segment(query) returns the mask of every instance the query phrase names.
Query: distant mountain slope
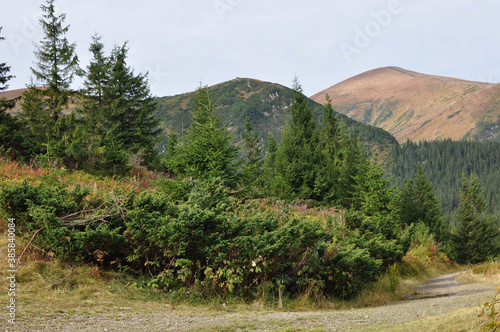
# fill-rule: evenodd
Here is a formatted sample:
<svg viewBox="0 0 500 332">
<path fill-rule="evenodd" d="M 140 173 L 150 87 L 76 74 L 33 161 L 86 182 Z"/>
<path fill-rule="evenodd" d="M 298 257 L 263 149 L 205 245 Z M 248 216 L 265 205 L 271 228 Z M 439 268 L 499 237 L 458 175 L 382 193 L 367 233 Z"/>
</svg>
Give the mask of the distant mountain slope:
<svg viewBox="0 0 500 332">
<path fill-rule="evenodd" d="M 421 74 L 395 67 L 387 67 L 369 71 L 346 80 L 316 94 L 310 98 L 324 105 L 326 93 L 330 96 L 335 110 L 355 120 L 382 128 L 394 135 L 399 142 L 404 142 L 408 139 L 414 141 L 444 139 L 449 138 L 453 140 L 471 139 L 476 140 L 500 140 L 500 84 L 483 83 L 444 77 Z"/>
<path fill-rule="evenodd" d="M 270 132 L 279 141 L 281 132 L 289 115 L 289 108 L 293 101 L 293 92 L 290 88 L 277 84 L 246 78 L 238 78 L 209 87 L 211 95 L 224 123 L 228 123 L 237 143 L 244 129 L 244 121 L 246 117 L 250 119 L 256 130 L 265 139 Z M 186 132 L 190 125 L 194 96 L 194 92 L 174 96 L 155 98 L 158 105 L 157 115 L 161 120 L 162 127 L 168 132 L 172 130 L 178 133 Z M 384 164 L 389 160 L 388 156 L 392 148 L 398 144 L 394 137 L 382 129 L 357 122 L 341 114 L 338 114 L 351 132 L 358 136 L 368 153 Z M 0 93 L 0 98 L 4 97 L 8 99 L 20 97 L 26 89 L 20 89 Z M 311 100 L 310 105 L 316 118 L 322 118 L 323 106 Z M 12 112 L 17 113 L 20 109 L 19 101 Z"/>
<path fill-rule="evenodd" d="M 289 108 L 293 101 L 293 90 L 282 85 L 245 78 L 237 78 L 232 80 L 209 87 L 210 92 L 214 99 L 224 123 L 229 123 L 229 128 L 233 132 L 235 139 L 239 140 L 244 128 L 244 121 L 247 116 L 254 125 L 255 129 L 266 139 L 269 132 L 279 141 L 281 132 L 289 115 Z M 172 129 L 177 132 L 187 131 L 191 118 L 194 92 L 174 96 L 158 98 L 158 116 L 162 118 L 163 126 L 167 129 Z M 347 127 L 358 136 L 368 152 L 376 157 L 388 154 L 393 146 L 399 144 L 392 136 L 382 129 L 356 122 L 341 114 L 337 115 L 345 122 Z M 310 99 L 310 106 L 316 118 L 321 118 L 324 107 Z"/>
<path fill-rule="evenodd" d="M 2 92 L 0 92 L 0 99 L 4 98 L 8 100 L 10 100 L 18 98 L 22 96 L 23 92 L 27 90 L 28 89 L 16 89 L 14 90 L 10 90 Z M 16 104 L 16 105 L 13 109 L 8 112 L 10 113 L 15 113 L 19 112 L 21 109 L 20 102 L 22 101 L 19 99 Z"/>
</svg>

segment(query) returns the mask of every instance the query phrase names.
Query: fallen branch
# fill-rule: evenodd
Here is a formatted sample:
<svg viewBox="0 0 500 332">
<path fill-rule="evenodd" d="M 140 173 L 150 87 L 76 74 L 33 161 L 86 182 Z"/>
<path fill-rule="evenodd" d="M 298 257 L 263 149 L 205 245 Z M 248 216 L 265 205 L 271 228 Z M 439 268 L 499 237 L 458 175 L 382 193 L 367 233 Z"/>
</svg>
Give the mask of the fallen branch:
<svg viewBox="0 0 500 332">
<path fill-rule="evenodd" d="M 18 265 L 22 257 L 27 249 L 31 244 L 37 234 L 45 228 L 46 227 L 42 227 L 34 233 L 34 234 L 27 245 L 22 252 L 17 261 L 16 265 Z"/>
</svg>

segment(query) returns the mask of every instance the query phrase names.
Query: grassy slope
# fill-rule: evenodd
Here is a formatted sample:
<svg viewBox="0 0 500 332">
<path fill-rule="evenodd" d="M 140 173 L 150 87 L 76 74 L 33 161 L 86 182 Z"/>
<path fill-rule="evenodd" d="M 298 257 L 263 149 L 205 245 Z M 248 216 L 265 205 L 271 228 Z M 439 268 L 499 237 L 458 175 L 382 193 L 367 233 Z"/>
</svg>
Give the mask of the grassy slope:
<svg viewBox="0 0 500 332">
<path fill-rule="evenodd" d="M 404 142 L 408 139 L 414 141 L 450 138 L 454 140 L 469 138 L 481 140 L 486 139 L 500 139 L 500 85 L 468 81 L 444 77 L 425 75 L 395 67 L 388 67 L 373 70 L 363 73 L 331 87 L 314 95 L 310 98 L 323 104 L 325 100 L 325 93 L 329 94 L 337 111 L 359 121 L 381 127 L 395 136 L 400 143 Z"/>
</svg>

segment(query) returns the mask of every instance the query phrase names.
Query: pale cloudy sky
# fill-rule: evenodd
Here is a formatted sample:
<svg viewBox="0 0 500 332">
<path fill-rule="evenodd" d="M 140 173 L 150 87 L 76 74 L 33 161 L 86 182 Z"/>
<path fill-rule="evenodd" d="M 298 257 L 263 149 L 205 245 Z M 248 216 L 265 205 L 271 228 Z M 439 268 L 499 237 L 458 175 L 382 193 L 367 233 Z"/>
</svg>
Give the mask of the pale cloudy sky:
<svg viewBox="0 0 500 332">
<path fill-rule="evenodd" d="M 100 34 L 108 52 L 116 45 L 129 41 L 129 64 L 138 72 L 148 72 L 153 95 L 163 96 L 192 91 L 201 83 L 211 85 L 239 77 L 248 77 L 290 86 L 294 76 L 298 77 L 306 94 L 311 95 L 352 76 L 371 69 L 386 66 L 397 66 L 424 73 L 491 82 L 500 82 L 500 1 L 496 0 L 230 0 L 56 0 L 58 13 L 66 13 L 70 28 L 67 38 L 76 43 L 81 66 L 85 67 L 89 60 L 88 46 L 94 33 Z M 8 38 L 0 44 L 0 62 L 5 62 L 12 67 L 10 72 L 17 77 L 10 82 L 10 89 L 23 88 L 30 78 L 30 67 L 35 59 L 33 55 L 33 43 L 38 43 L 44 37 L 38 23 L 41 13 L 39 0 L 10 0 L 0 11 L 1 36 Z M 76 81 L 73 88 L 80 87 Z"/>
</svg>

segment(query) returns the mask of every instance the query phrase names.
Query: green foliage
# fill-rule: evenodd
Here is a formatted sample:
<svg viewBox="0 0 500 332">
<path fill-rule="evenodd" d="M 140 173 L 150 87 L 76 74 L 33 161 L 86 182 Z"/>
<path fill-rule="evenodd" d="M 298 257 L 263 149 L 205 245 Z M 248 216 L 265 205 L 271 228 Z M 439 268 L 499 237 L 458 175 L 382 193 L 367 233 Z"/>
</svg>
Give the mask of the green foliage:
<svg viewBox="0 0 500 332">
<path fill-rule="evenodd" d="M 33 144 L 27 132 L 25 123 L 18 118 L 11 115 L 7 112 L 15 107 L 16 100 L 7 100 L 4 98 L 0 98 L 0 157 L 6 157 L 12 160 L 16 159 L 21 160 L 26 160 L 28 157 L 28 151 L 32 148 Z M 10 67 L 5 63 L 0 63 L 0 92 L 6 90 L 8 87 L 7 82 L 15 76 L 9 75 Z M 4 40 L 4 38 L 0 36 L 0 41 Z M 0 31 L 1 33 L 2 27 L 1 26 Z"/>
<path fill-rule="evenodd" d="M 400 219 L 402 224 L 407 225 L 414 223 L 416 224 L 421 222 L 428 227 L 435 236 L 438 241 L 447 241 L 449 231 L 444 221 L 439 201 L 436 195 L 433 187 L 423 172 L 420 163 L 417 167 L 417 173 L 413 180 L 407 180 L 404 187 L 399 194 Z"/>
<path fill-rule="evenodd" d="M 207 88 L 200 87 L 196 93 L 195 107 L 193 111 L 193 118 L 187 135 L 181 142 L 174 155 L 170 156 L 167 162 L 168 167 L 172 169 L 181 177 L 191 177 L 203 181 L 212 181 L 213 179 L 220 178 L 224 184 L 234 187 L 237 181 L 237 174 L 238 166 L 236 159 L 238 148 L 231 144 L 232 137 L 228 131 L 227 126 L 222 124 L 219 115 L 216 114 L 214 105 Z"/>
<path fill-rule="evenodd" d="M 275 194 L 279 197 L 287 199 L 295 199 L 293 198 L 305 199 L 314 198 L 314 187 L 317 180 L 318 166 L 320 162 L 320 157 L 318 149 L 319 145 L 319 133 L 316 127 L 316 122 L 309 106 L 307 98 L 303 95 L 301 87 L 295 79 L 294 84 L 294 102 L 290 108 L 291 114 L 291 118 L 287 123 L 282 135 L 280 144 L 276 153 L 276 158 L 273 165 L 275 174 L 274 187 Z"/>
<path fill-rule="evenodd" d="M 472 174 L 468 179 L 463 173 L 462 178 L 462 185 L 459 210 L 457 216 L 459 228 L 452 234 L 452 238 L 454 247 L 456 260 L 462 263 L 475 263 L 484 261 L 488 258 L 497 255 L 500 242 L 500 232 L 494 220 L 485 215 L 487 204 L 484 198 L 476 176 Z"/>
<path fill-rule="evenodd" d="M 69 261 L 79 261 L 96 262 L 95 251 L 99 250 L 106 253 L 106 264 L 109 265 L 111 261 L 118 262 L 124 259 L 127 248 L 124 244 L 123 230 L 124 226 L 122 217 L 126 196 L 120 197 L 113 195 L 107 195 L 100 197 L 90 195 L 91 190 L 77 185 L 70 191 L 67 186 L 55 183 L 46 178 L 45 184 L 35 185 L 27 181 L 5 185 L 0 192 L 0 213 L 3 218 L 16 218 L 16 226 L 20 236 L 25 235 L 30 236 L 36 234 L 34 241 L 38 246 L 53 253 L 62 259 Z"/>
<path fill-rule="evenodd" d="M 406 179 L 414 178 L 417 172 L 417 164 L 421 165 L 422 171 L 435 189 L 435 194 L 440 202 L 444 217 L 451 227 L 456 227 L 455 216 L 458 211 L 461 184 L 459 175 L 463 172 L 467 175 L 477 174 L 479 182 L 484 191 L 484 198 L 489 204 L 486 213 L 490 215 L 500 215 L 500 205 L 496 203 L 500 201 L 500 170 L 498 166 L 500 162 L 500 143 L 490 141 L 480 142 L 443 140 L 439 141 L 414 143 L 409 141 L 393 150 L 391 170 L 387 173 L 393 178 L 393 183 L 404 185 Z"/>
<path fill-rule="evenodd" d="M 482 331 L 496 331 L 500 330 L 500 314 L 499 310 L 500 302 L 500 285 L 497 289 L 499 291 L 495 295 L 492 300 L 485 303 L 481 306 L 482 312 L 480 317 L 486 317 L 482 327 Z"/>
<path fill-rule="evenodd" d="M 85 124 L 88 134 L 87 142 L 93 159 L 97 166 L 107 169 L 125 169 L 132 154 L 141 155 L 145 158 L 143 162 L 147 165 L 153 165 L 157 159 L 157 153 L 154 147 L 159 140 L 160 131 L 158 127 L 159 123 L 154 114 L 156 106 L 150 93 L 146 75 L 136 74 L 126 63 L 128 49 L 126 43 L 121 47 L 116 46 L 108 58 L 104 53 L 104 46 L 100 41 L 100 37 L 95 35 L 89 49 L 93 53 L 93 58 L 87 68 L 81 111 L 86 119 Z M 103 158 L 103 163 L 99 162 Z"/>
</svg>

